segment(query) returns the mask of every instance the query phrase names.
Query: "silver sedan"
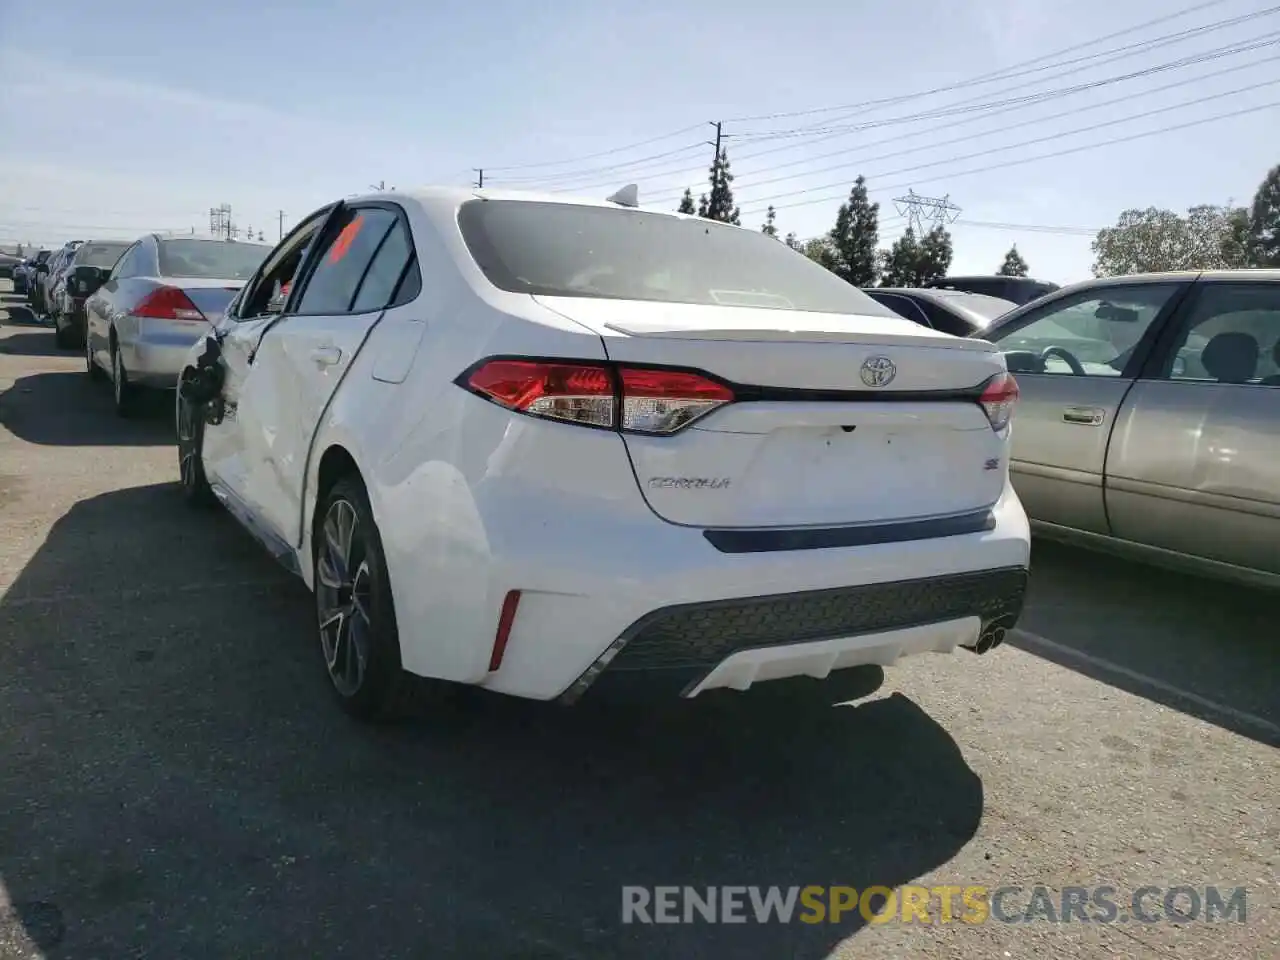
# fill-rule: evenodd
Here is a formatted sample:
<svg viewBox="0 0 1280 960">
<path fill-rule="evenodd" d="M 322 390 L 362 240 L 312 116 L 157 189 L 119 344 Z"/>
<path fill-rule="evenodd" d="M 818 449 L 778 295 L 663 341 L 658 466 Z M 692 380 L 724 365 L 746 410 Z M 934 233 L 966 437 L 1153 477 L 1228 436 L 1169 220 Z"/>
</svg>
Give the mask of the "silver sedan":
<svg viewBox="0 0 1280 960">
<path fill-rule="evenodd" d="M 1252 270 L 1142 275 L 1091 281 L 1068 287 L 1014 311 L 978 335 L 999 345 L 1022 390 L 1013 429 L 1011 476 L 1036 533 L 1248 583 L 1280 587 L 1280 270 Z"/>
<path fill-rule="evenodd" d="M 85 352 L 87 372 L 94 378 L 110 375 L 117 413 L 127 417 L 141 388 L 174 388 L 191 344 L 218 318 L 272 248 L 264 244 L 182 237 L 178 238 L 148 235 L 135 242 L 120 256 L 105 283 L 86 302 Z"/>
</svg>

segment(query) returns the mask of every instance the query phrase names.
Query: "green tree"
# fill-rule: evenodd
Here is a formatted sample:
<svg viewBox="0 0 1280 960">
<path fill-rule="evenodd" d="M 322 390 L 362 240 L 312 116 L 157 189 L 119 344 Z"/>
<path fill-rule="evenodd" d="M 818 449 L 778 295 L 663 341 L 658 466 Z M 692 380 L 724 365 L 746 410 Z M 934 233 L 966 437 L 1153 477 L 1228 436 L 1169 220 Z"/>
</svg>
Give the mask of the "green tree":
<svg viewBox="0 0 1280 960">
<path fill-rule="evenodd" d="M 940 225 L 930 230 L 922 239 L 920 245 L 920 257 L 917 264 L 915 285 L 919 286 L 926 282 L 946 276 L 953 259 L 953 246 L 950 233 Z"/>
<path fill-rule="evenodd" d="M 816 263 L 834 272 L 839 257 L 829 237 L 818 237 L 803 242 L 800 249 L 803 254 Z"/>
<path fill-rule="evenodd" d="M 938 225 L 918 239 L 913 227 L 909 226 L 888 251 L 881 254 L 882 287 L 918 287 L 931 280 L 945 276 L 953 259 L 953 247 L 949 232 Z"/>
<path fill-rule="evenodd" d="M 1029 272 L 1028 264 L 1018 251 L 1015 243 L 1006 254 L 1003 262 L 997 272 L 998 275 L 1012 277 L 1027 277 Z"/>
<path fill-rule="evenodd" d="M 908 287 L 914 285 L 916 270 L 921 254 L 920 244 L 912 227 L 908 226 L 904 232 L 892 245 L 888 251 L 882 251 L 880 255 L 881 263 L 881 285 L 888 287 Z"/>
<path fill-rule="evenodd" d="M 877 252 L 879 203 L 870 203 L 864 177 L 858 175 L 850 192 L 848 201 L 840 206 L 835 225 L 829 234 L 836 256 L 835 273 L 849 283 L 859 287 L 874 286 L 879 270 Z"/>
<path fill-rule="evenodd" d="M 690 189 L 686 188 L 676 212 L 684 214 L 694 214 L 696 210 L 692 194 Z"/>
<path fill-rule="evenodd" d="M 1249 216 L 1249 251 L 1252 264 L 1261 267 L 1280 267 L 1280 164 L 1269 171 L 1254 197 Z"/>
<path fill-rule="evenodd" d="M 765 220 L 761 228 L 762 232 L 766 235 L 776 239 L 778 233 L 776 225 L 776 209 L 771 205 L 767 208 Z"/>
<path fill-rule="evenodd" d="M 731 172 L 726 148 L 722 147 L 709 172 L 710 193 L 700 198 L 698 215 L 711 219 L 736 225 L 740 224 L 740 212 L 734 201 L 731 186 L 734 178 Z"/>
<path fill-rule="evenodd" d="M 1154 208 L 1125 210 L 1120 216 L 1115 226 L 1099 231 L 1092 245 L 1095 261 L 1092 272 L 1099 277 L 1177 270 L 1199 270 L 1247 267 L 1257 255 L 1241 237 L 1243 215 L 1241 209 L 1227 206 L 1199 205 L 1188 210 L 1185 217 L 1168 210 Z"/>
</svg>

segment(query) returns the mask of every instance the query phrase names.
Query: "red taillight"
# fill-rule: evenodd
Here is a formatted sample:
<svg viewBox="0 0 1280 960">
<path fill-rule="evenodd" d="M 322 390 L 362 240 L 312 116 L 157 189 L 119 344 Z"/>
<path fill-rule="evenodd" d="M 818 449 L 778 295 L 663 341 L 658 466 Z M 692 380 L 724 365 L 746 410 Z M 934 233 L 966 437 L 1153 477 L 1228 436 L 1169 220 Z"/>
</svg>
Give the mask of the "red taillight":
<svg viewBox="0 0 1280 960">
<path fill-rule="evenodd" d="M 733 390 L 721 383 L 696 373 L 655 368 L 538 360 L 500 359 L 481 364 L 465 379 L 465 385 L 475 392 L 512 410 L 554 419 L 647 434 L 671 434 L 714 409 L 734 400 Z"/>
<path fill-rule="evenodd" d="M 545 417 L 605 427 L 614 426 L 615 391 L 611 374 L 607 367 L 579 364 L 516 360 L 493 360 L 473 371 L 467 381 L 471 389 L 513 410 Z"/>
<path fill-rule="evenodd" d="M 1019 395 L 1019 388 L 1012 374 L 1005 372 L 992 377 L 985 385 L 979 399 L 993 429 L 998 432 L 1008 425 L 1012 417 Z"/>
<path fill-rule="evenodd" d="M 145 297 L 131 312 L 135 316 L 154 319 L 173 320 L 206 320 L 204 314 L 197 308 L 184 291 L 178 288 L 165 286 L 157 288 Z"/>
<path fill-rule="evenodd" d="M 725 385 L 695 373 L 647 368 L 621 367 L 619 371 L 623 404 L 621 419 L 621 429 L 649 433 L 670 434 L 721 405 L 734 401 L 733 391 Z"/>
</svg>

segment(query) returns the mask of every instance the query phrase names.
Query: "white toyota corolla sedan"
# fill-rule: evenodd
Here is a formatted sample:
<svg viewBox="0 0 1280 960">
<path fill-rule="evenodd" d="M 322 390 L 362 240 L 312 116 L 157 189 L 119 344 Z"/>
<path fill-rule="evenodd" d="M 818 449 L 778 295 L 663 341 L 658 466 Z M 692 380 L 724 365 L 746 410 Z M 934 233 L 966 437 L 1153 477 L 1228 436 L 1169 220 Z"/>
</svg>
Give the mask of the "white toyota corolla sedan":
<svg viewBox="0 0 1280 960">
<path fill-rule="evenodd" d="M 188 358 L 176 404 L 182 484 L 193 503 L 221 503 L 314 591 L 320 648 L 338 699 L 354 715 L 374 718 L 393 707 L 405 673 L 541 700 L 601 696 L 614 682 L 643 680 L 672 697 L 894 661 L 902 655 L 995 647 L 1020 615 L 1029 565 L 1029 527 L 1008 475 L 1009 437 L 1018 388 L 991 343 L 941 334 L 901 318 L 784 244 L 756 231 L 636 206 L 632 189 L 605 201 L 441 187 L 345 200 L 311 214 L 279 244 Z"/>
</svg>

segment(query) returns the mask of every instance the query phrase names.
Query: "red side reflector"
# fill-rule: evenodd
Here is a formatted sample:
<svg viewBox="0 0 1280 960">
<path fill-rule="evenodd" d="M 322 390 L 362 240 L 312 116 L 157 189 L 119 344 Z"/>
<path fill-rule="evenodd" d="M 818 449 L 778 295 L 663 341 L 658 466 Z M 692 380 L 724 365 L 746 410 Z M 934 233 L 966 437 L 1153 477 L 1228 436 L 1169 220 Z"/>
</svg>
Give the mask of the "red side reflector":
<svg viewBox="0 0 1280 960">
<path fill-rule="evenodd" d="M 163 286 L 154 290 L 131 310 L 132 315 L 146 318 L 168 320 L 206 320 L 205 316 L 190 299 L 184 291 L 175 287 Z"/>
<path fill-rule="evenodd" d="M 512 590 L 506 594 L 501 609 L 494 643 L 488 668 L 490 672 L 498 670 L 501 666 L 521 596 L 521 590 Z"/>
</svg>

